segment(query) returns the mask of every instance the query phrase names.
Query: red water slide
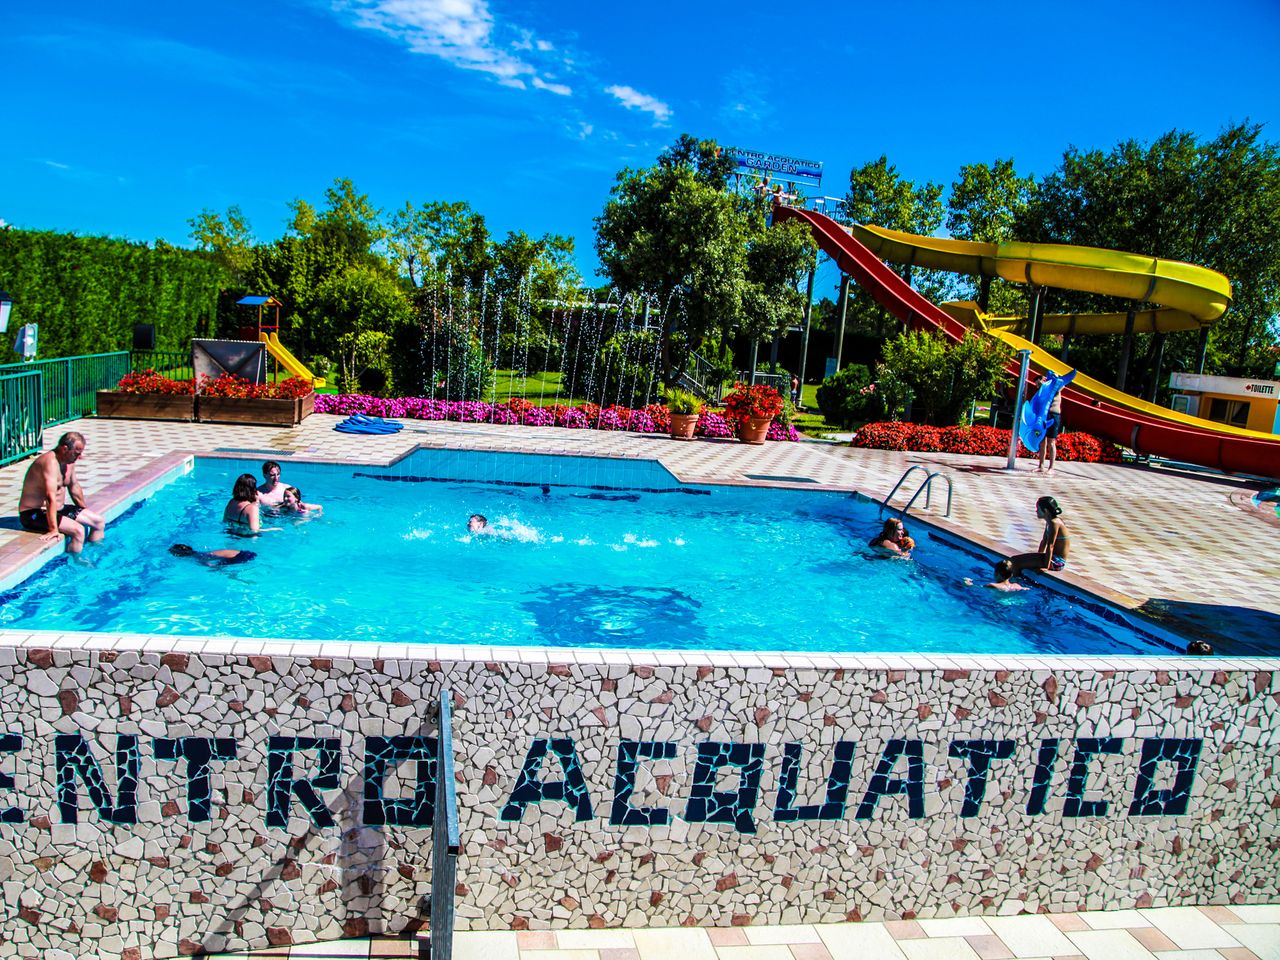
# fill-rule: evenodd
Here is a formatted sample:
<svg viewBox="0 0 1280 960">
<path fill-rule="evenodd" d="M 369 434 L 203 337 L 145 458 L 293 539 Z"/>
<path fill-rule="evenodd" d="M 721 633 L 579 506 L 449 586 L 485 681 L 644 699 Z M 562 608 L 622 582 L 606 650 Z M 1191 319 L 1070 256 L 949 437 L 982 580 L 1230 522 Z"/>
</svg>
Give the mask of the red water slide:
<svg viewBox="0 0 1280 960">
<path fill-rule="evenodd" d="M 1201 429 L 1151 413 L 1122 407 L 1074 383 L 1063 391 L 1064 420 L 1074 429 L 1087 431 L 1140 453 L 1221 470 L 1273 478 L 1280 478 L 1280 438 L 1272 440 L 1217 431 L 1211 424 Z M 797 218 L 809 226 L 818 245 L 846 273 L 886 309 L 913 330 L 936 329 L 955 342 L 964 337 L 967 327 L 916 291 L 837 222 L 819 213 L 780 205 L 774 212 L 775 223 Z M 1014 376 L 1018 375 L 1016 362 L 1009 367 Z"/>
</svg>

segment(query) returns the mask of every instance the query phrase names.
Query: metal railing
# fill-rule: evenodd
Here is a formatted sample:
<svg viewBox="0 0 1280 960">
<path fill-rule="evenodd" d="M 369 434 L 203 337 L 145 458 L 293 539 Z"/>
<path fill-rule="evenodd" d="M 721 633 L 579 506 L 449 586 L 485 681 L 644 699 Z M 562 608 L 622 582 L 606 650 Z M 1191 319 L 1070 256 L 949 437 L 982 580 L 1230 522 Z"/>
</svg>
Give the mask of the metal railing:
<svg viewBox="0 0 1280 960">
<path fill-rule="evenodd" d="M 5 465 L 39 452 L 42 445 L 43 418 L 42 409 L 42 376 L 39 371 L 29 369 L 30 365 L 19 365 L 29 368 L 17 373 L 0 373 L 0 465 Z"/>
<path fill-rule="evenodd" d="M 189 380 L 194 379 L 192 354 L 189 350 L 184 352 L 180 351 L 133 351 L 130 355 L 132 372 L 139 372 L 149 369 L 175 380 Z"/>
<path fill-rule="evenodd" d="M 722 376 L 716 367 L 695 351 L 689 354 L 690 366 L 684 374 L 696 383 L 703 398 L 714 403 L 720 403 L 723 397 L 724 385 Z"/>
<path fill-rule="evenodd" d="M 925 496 L 925 509 L 929 509 L 931 502 L 931 484 L 935 478 L 941 477 L 947 486 L 947 501 L 944 516 L 949 517 L 951 512 L 953 493 L 953 486 L 950 477 L 940 471 L 929 471 L 924 466 L 917 464 L 908 468 L 881 504 L 881 512 L 886 509 L 898 509 L 899 517 L 904 517 L 923 492 Z M 894 508 L 890 507 L 891 500 L 907 479 L 917 470 L 926 472 L 926 478 L 910 498 L 905 506 L 901 508 Z"/>
<path fill-rule="evenodd" d="M 452 695 L 448 687 L 442 687 L 439 695 L 437 752 L 434 815 L 432 834 L 432 858 L 429 957 L 433 960 L 451 960 L 455 917 L 456 862 L 460 851 L 460 835 L 458 819 L 450 700 Z"/>
<path fill-rule="evenodd" d="M 763 384 L 772 387 L 785 397 L 790 397 L 790 374 L 775 374 L 758 371 L 753 376 L 750 371 L 742 371 L 739 376 L 740 380 L 751 385 Z"/>
<path fill-rule="evenodd" d="M 130 355 L 126 350 L 108 353 L 94 354 L 33 361 L 25 363 L 0 365 L 0 376 L 14 373 L 37 371 L 41 376 L 43 426 L 49 426 L 96 414 L 96 395 L 98 390 L 113 387 L 130 369 Z"/>
</svg>

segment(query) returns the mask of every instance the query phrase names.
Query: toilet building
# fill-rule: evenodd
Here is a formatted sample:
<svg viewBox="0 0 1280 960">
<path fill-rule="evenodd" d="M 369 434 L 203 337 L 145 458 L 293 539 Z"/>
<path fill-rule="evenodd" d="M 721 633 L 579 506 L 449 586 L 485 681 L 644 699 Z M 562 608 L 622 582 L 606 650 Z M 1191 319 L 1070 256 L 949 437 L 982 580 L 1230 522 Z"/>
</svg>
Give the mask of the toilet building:
<svg viewBox="0 0 1280 960">
<path fill-rule="evenodd" d="M 1280 382 L 1187 373 L 1173 373 L 1170 379 L 1170 387 L 1174 392 L 1171 405 L 1174 410 L 1209 420 L 1266 433 L 1280 433 L 1280 419 L 1277 408 L 1280 403 Z"/>
</svg>

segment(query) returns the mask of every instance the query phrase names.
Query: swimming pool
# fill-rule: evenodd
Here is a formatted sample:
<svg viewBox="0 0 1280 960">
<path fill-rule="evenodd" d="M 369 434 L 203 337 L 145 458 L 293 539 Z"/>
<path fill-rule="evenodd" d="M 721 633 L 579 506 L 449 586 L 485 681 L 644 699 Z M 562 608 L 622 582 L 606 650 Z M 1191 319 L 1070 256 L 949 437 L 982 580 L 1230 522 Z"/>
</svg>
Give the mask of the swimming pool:
<svg viewBox="0 0 1280 960">
<path fill-rule="evenodd" d="M 218 522 L 235 475 L 259 473 L 260 462 L 205 458 L 112 524 L 107 541 L 78 560 L 63 557 L 0 598 L 0 628 L 364 641 L 673 649 L 1166 655 L 1170 648 L 1116 620 L 1044 588 L 1009 596 L 963 585 L 964 577 L 987 579 L 990 563 L 918 530 L 916 558 L 907 562 L 875 556 L 863 546 L 880 525 L 876 507 L 847 494 L 804 490 L 684 486 L 654 462 L 423 450 L 387 469 L 331 464 L 284 463 L 284 479 L 325 508 L 322 517 L 266 520 L 273 529 L 252 540 L 229 535 Z M 175 541 L 206 550 L 227 547 L 255 550 L 256 560 L 216 569 L 168 554 Z M 470 513 L 484 513 L 504 536 L 470 537 L 465 526 Z"/>
</svg>

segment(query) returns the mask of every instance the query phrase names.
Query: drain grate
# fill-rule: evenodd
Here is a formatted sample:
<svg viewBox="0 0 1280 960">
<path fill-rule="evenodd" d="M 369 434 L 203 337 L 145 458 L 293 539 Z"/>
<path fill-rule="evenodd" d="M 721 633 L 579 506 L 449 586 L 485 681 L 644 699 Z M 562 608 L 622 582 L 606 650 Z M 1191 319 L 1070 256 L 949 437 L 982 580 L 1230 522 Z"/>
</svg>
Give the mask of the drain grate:
<svg viewBox="0 0 1280 960">
<path fill-rule="evenodd" d="M 284 457 L 294 456 L 294 451 L 268 449 L 215 447 L 213 452 L 226 452 L 242 454 L 256 454 Z"/>
<path fill-rule="evenodd" d="M 780 475 L 745 475 L 747 479 L 763 481 L 787 482 L 802 483 L 817 483 L 819 482 L 809 477 Z"/>
</svg>

